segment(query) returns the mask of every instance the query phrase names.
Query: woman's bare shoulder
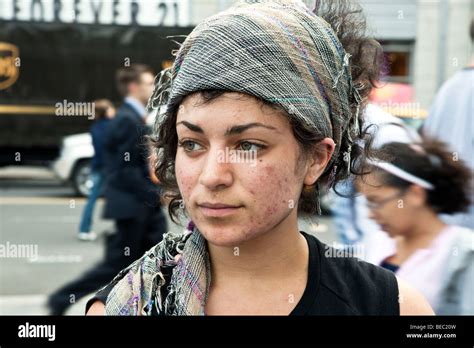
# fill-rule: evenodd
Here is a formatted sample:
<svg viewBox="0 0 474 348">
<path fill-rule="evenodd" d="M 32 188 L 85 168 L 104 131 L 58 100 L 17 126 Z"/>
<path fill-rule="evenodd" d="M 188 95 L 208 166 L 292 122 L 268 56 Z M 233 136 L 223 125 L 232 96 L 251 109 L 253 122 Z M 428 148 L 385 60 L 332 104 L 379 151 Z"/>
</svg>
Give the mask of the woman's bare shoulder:
<svg viewBox="0 0 474 348">
<path fill-rule="evenodd" d="M 95 301 L 89 309 L 86 314 L 87 316 L 96 315 L 105 315 L 105 307 L 104 303 L 98 300 L 96 301 Z"/>
<path fill-rule="evenodd" d="M 397 278 L 399 293 L 400 315 L 434 315 L 433 310 L 428 302 L 422 294 L 417 290 L 402 280 Z"/>
</svg>

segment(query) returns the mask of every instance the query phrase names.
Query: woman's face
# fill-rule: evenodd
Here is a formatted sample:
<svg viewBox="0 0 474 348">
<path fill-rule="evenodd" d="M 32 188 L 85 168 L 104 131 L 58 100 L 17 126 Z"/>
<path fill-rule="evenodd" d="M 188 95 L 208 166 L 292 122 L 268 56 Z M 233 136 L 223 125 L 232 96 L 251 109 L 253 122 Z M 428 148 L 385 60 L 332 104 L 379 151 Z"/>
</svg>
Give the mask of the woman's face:
<svg viewBox="0 0 474 348">
<path fill-rule="evenodd" d="M 403 235 L 410 233 L 413 225 L 417 219 L 417 209 L 419 206 L 419 199 L 415 198 L 410 189 L 401 189 L 389 186 L 383 184 L 378 174 L 372 173 L 365 176 L 363 180 L 358 180 L 356 185 L 358 191 L 364 195 L 367 201 L 367 206 L 369 210 L 369 217 L 378 223 L 383 231 L 387 232 L 390 236 Z"/>
<path fill-rule="evenodd" d="M 195 93 L 185 98 L 178 111 L 176 127 L 178 136 L 178 146 L 175 165 L 177 181 L 187 212 L 205 238 L 212 244 L 222 246 L 235 246 L 264 234 L 286 219 L 296 218 L 297 204 L 303 185 L 314 183 L 324 168 L 326 161 L 322 159 L 320 164 L 303 158 L 298 160 L 301 153 L 287 118 L 251 97 L 236 93 L 227 93 L 208 103 L 203 103 L 199 94 Z M 324 140 L 333 144 L 331 139 Z"/>
</svg>

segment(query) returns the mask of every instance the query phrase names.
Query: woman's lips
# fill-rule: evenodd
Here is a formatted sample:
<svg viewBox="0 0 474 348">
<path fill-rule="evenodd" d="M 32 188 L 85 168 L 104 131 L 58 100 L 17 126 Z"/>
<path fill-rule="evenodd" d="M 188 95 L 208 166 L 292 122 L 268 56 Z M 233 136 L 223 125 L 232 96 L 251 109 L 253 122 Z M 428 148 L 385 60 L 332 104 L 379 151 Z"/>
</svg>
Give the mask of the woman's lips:
<svg viewBox="0 0 474 348">
<path fill-rule="evenodd" d="M 201 205 L 198 206 L 203 214 L 209 217 L 219 217 L 231 215 L 236 213 L 242 206 L 236 206 L 221 204 L 209 204 L 205 203 Z"/>
</svg>

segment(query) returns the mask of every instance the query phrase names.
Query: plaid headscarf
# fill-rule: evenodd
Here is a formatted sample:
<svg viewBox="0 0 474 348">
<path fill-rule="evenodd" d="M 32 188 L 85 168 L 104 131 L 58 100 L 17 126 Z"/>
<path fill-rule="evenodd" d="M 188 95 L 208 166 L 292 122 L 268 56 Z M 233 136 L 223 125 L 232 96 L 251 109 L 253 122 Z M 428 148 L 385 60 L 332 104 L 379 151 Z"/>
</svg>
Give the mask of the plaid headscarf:
<svg viewBox="0 0 474 348">
<path fill-rule="evenodd" d="M 360 97 L 352 81 L 349 64 L 350 56 L 344 49 L 328 23 L 308 10 L 300 1 L 255 1 L 251 4 L 243 2 L 230 9 L 209 18 L 195 28 L 180 47 L 173 66 L 158 74 L 156 87 L 148 105 L 153 108 L 176 103 L 177 99 L 196 91 L 213 89 L 245 93 L 281 106 L 290 116 L 323 137 L 331 137 L 336 143 L 335 152 L 327 168 L 331 168 L 340 151 L 345 151 L 349 167 L 352 140 L 358 129 L 358 117 Z M 117 284 L 109 295 L 106 304 L 106 313 L 114 315 L 150 315 L 154 307 L 159 314 L 176 315 L 203 314 L 210 281 L 210 266 L 206 242 L 194 225 L 190 224 L 183 235 L 166 234 L 163 241 L 116 277 Z M 165 285 L 164 272 L 167 267 L 172 267 L 171 283 Z M 164 285 L 169 290 L 165 298 L 161 298 L 161 289 Z M 344 143 L 349 144 L 347 149 L 340 149 L 343 137 L 347 138 Z M 357 111 L 353 114 L 350 107 L 354 105 Z"/>
<path fill-rule="evenodd" d="M 282 107 L 290 118 L 294 118 L 323 138 L 330 137 L 337 143 L 332 158 L 326 167 L 328 172 L 339 156 L 340 151 L 346 152 L 345 160 L 349 171 L 351 146 L 359 127 L 358 122 L 361 98 L 352 81 L 349 61 L 351 56 L 344 50 L 335 33 L 327 22 L 310 11 L 301 1 L 292 0 L 276 1 L 243 1 L 228 10 L 206 19 L 191 32 L 179 49 L 173 66 L 159 75 L 158 82 L 149 104 L 153 108 L 167 104 L 174 104 L 177 99 L 201 90 L 221 90 L 246 93 Z M 346 137 L 347 149 L 341 149 L 342 137 Z M 351 106 L 355 106 L 356 112 L 352 112 Z"/>
</svg>

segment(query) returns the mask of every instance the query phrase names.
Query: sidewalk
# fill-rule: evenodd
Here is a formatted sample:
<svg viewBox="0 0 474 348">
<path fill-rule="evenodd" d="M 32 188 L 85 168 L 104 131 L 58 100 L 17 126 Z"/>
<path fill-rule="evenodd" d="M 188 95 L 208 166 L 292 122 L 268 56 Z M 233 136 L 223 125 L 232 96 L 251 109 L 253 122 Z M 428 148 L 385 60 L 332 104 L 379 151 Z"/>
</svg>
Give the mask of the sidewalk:
<svg viewBox="0 0 474 348">
<path fill-rule="evenodd" d="M 50 168 L 46 167 L 32 166 L 8 166 L 4 167 L 0 167 L 0 180 L 5 179 L 24 179 L 47 180 L 52 180 L 56 179 L 54 172 Z"/>
<path fill-rule="evenodd" d="M 46 305 L 47 295 L 19 295 L 17 296 L 0 296 L 0 315 L 49 315 Z M 90 298 L 94 295 L 90 294 L 73 305 L 68 309 L 65 315 L 84 315 L 85 306 L 89 298 Z"/>
</svg>

